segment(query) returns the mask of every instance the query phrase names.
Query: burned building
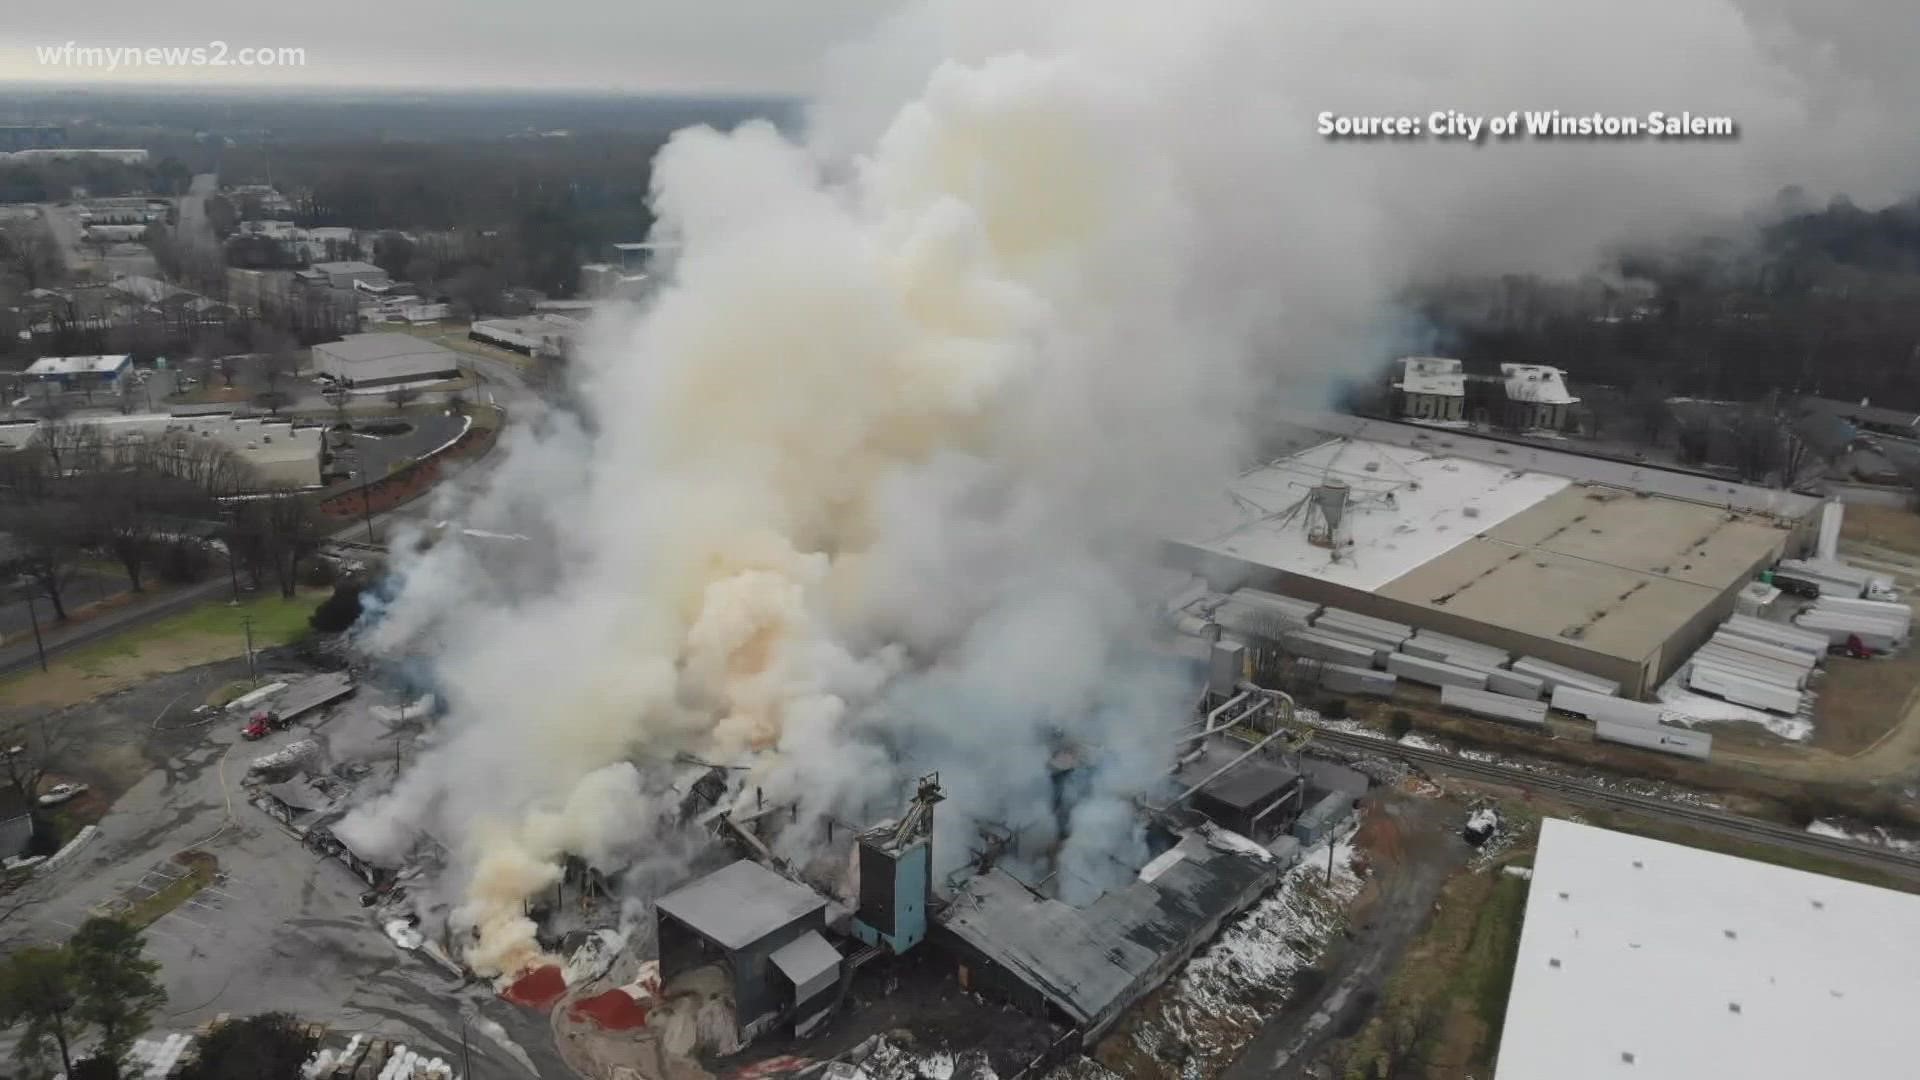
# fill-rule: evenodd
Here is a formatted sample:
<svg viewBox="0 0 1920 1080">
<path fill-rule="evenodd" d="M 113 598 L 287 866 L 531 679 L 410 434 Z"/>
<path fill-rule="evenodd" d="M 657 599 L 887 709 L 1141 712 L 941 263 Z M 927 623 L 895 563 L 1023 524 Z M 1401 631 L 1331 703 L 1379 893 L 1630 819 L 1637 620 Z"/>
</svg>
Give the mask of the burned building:
<svg viewBox="0 0 1920 1080">
<path fill-rule="evenodd" d="M 1047 896 L 999 868 L 968 878 L 942 912 L 931 940 L 956 958 L 961 986 L 1006 999 L 1026 1012 L 1049 1017 L 1076 1030 L 1087 1045 L 1101 1037 L 1128 1007 L 1158 986 L 1225 923 L 1260 897 L 1276 882 L 1287 863 L 1242 837 L 1209 825 L 1184 835 L 1140 870 L 1135 880 L 1080 908 Z"/>
<path fill-rule="evenodd" d="M 1303 809 L 1306 787 L 1303 776 L 1282 762 L 1271 758 L 1253 757 L 1234 763 L 1240 752 L 1231 746 L 1209 746 L 1180 768 L 1177 778 L 1183 786 L 1200 785 L 1188 801 L 1192 808 L 1222 827 L 1256 840 L 1264 841 L 1285 833 Z"/>
<path fill-rule="evenodd" d="M 742 859 L 661 897 L 655 905 L 661 981 L 670 988 L 676 977 L 708 965 L 720 968 L 732 982 L 737 1041 L 744 1044 L 784 1019 L 803 1022 L 817 1014 L 838 977 L 840 953 L 824 938 L 826 900 L 816 892 L 750 860 Z"/>
</svg>

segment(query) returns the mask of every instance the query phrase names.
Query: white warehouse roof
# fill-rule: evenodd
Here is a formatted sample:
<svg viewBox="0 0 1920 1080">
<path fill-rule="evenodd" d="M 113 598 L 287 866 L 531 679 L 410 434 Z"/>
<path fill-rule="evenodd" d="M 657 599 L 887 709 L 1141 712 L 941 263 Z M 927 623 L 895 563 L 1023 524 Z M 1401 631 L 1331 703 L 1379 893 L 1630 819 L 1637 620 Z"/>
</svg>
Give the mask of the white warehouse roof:
<svg viewBox="0 0 1920 1080">
<path fill-rule="evenodd" d="M 319 372 L 352 382 L 391 381 L 456 372 L 459 368 L 458 354 L 436 343 L 405 333 L 363 333 L 348 335 L 338 342 L 316 344 L 312 349 L 314 367 Z"/>
<path fill-rule="evenodd" d="M 129 363 L 129 354 L 112 355 L 52 357 L 41 358 L 30 365 L 24 372 L 28 375 L 46 377 L 74 375 L 84 373 L 106 374 L 116 372 Z"/>
<path fill-rule="evenodd" d="M 1707 1076 L 1763 1080 L 1911 1075 L 1920 1052 L 1920 897 L 1556 819 L 1544 820 L 1497 1063 L 1496 1080 L 1698 1080 Z"/>
</svg>

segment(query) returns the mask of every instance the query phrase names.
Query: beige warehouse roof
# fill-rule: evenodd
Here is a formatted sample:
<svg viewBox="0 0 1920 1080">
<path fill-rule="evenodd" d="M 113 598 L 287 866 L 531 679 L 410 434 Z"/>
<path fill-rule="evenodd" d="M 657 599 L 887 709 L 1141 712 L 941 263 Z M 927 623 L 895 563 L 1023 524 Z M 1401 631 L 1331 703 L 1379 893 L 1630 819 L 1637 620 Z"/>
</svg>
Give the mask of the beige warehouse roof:
<svg viewBox="0 0 1920 1080">
<path fill-rule="evenodd" d="M 1556 493 L 1377 589 L 1383 596 L 1637 662 L 1650 655 L 1699 612 L 1756 565 L 1778 553 L 1788 533 L 1767 517 L 1599 487 L 1573 486 Z"/>
</svg>

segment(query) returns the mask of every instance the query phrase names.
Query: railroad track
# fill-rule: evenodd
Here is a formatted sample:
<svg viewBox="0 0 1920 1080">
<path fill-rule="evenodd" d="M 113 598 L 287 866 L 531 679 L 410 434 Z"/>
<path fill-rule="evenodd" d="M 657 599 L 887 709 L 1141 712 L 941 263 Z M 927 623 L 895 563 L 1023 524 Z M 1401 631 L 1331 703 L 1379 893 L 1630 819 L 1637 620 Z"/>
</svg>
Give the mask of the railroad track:
<svg viewBox="0 0 1920 1080">
<path fill-rule="evenodd" d="M 1312 726 L 1314 741 L 1370 753 L 1460 775 L 1555 793 L 1572 801 L 1596 807 L 1626 810 L 1776 847 L 1833 858 L 1920 881 L 1920 857 L 1844 838 L 1826 837 L 1747 816 L 1650 797 L 1613 791 L 1580 781 L 1515 767 L 1470 760 L 1446 753 L 1405 746 L 1395 742 Z"/>
</svg>

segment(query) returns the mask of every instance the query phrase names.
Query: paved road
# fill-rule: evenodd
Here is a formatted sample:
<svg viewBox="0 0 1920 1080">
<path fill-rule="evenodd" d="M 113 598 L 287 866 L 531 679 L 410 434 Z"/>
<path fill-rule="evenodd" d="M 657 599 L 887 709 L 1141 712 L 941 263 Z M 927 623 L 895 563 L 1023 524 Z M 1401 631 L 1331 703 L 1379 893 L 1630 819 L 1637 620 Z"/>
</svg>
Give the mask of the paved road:
<svg viewBox="0 0 1920 1080">
<path fill-rule="evenodd" d="M 1368 811 L 1389 816 L 1402 840 L 1399 856 L 1390 866 L 1375 859 L 1380 891 L 1370 902 L 1366 921 L 1347 939 L 1338 939 L 1318 963 L 1326 978 L 1314 994 L 1290 1001 L 1278 1015 L 1272 1016 L 1221 1075 L 1219 1080 L 1269 1080 L 1302 1075 L 1331 1041 L 1351 1034 L 1366 1022 L 1400 959 L 1425 926 L 1446 879 L 1465 861 L 1470 849 L 1455 833 L 1445 805 L 1431 800 L 1391 797 Z"/>
<path fill-rule="evenodd" d="M 475 1076 L 495 1080 L 570 1076 L 556 1053 L 546 1018 L 501 1003 L 482 985 L 467 984 L 425 958 L 394 947 L 358 899 L 366 886 L 337 861 L 316 855 L 248 801 L 242 784 L 252 760 L 301 739 L 316 739 L 334 755 L 346 743 L 366 744 L 384 729 L 365 706 L 395 703 L 374 689 L 305 717 L 292 729 L 255 744 L 243 741 L 231 715 L 195 719 L 185 706 L 245 671 L 244 662 L 229 661 L 159 677 L 138 691 L 70 713 L 65 722 L 87 725 L 98 739 L 133 738 L 146 766 L 98 824 L 96 837 L 58 868 L 37 875 L 7 900 L 9 917 L 0 919 L 0 956 L 26 943 L 64 940 L 98 905 L 148 896 L 181 874 L 172 853 L 195 849 L 217 858 L 218 880 L 146 928 L 147 956 L 158 962 L 167 1000 L 153 1018 L 156 1033 L 187 1031 L 219 1014 L 283 1009 L 341 1032 L 376 1032 L 447 1059 L 459 1055 L 463 1012 L 505 1026 L 517 1049 L 511 1053 L 480 1033 L 470 1039 Z M 0 1057 L 5 1055 L 14 1033 L 0 1031 Z"/>
</svg>

